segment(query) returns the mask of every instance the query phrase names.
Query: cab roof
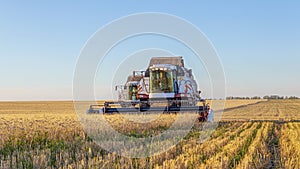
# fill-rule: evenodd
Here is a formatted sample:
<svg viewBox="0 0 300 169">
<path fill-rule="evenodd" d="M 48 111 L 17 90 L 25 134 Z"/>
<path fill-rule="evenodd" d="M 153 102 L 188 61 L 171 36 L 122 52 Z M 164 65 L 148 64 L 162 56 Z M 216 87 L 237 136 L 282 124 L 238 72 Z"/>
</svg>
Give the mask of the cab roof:
<svg viewBox="0 0 300 169">
<path fill-rule="evenodd" d="M 175 56 L 177 57 L 171 56 L 173 57 L 152 57 L 150 61 L 149 67 L 154 66 L 152 65 L 164 64 L 168 64 L 176 66 L 180 66 L 184 67 L 184 62 L 182 56 Z"/>
</svg>

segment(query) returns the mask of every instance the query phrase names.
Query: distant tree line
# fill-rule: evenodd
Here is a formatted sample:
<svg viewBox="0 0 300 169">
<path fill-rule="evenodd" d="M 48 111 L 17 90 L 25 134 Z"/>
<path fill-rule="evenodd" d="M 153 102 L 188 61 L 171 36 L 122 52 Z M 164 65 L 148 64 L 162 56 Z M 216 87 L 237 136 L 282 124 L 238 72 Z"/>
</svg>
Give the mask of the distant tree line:
<svg viewBox="0 0 300 169">
<path fill-rule="evenodd" d="M 261 96 L 246 97 L 236 97 L 232 96 L 226 97 L 226 100 L 236 100 L 234 99 L 241 100 L 250 100 L 265 99 L 299 99 L 298 97 L 294 96 L 283 96 L 273 95 L 269 95 L 271 96 L 267 96 L 259 97 Z"/>
</svg>

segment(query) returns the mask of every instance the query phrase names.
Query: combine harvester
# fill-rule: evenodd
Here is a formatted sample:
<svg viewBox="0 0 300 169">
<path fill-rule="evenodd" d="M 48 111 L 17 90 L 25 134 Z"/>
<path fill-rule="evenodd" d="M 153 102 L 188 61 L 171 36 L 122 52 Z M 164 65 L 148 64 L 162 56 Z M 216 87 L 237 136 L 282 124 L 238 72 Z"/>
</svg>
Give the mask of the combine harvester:
<svg viewBox="0 0 300 169">
<path fill-rule="evenodd" d="M 107 114 L 118 113 L 128 113 L 151 112 L 178 113 L 177 112 L 195 112 L 199 114 L 199 121 L 207 121 L 211 112 L 209 107 L 205 100 L 201 99 L 200 94 L 201 92 L 198 90 L 197 85 L 191 70 L 184 67 L 184 62 L 182 57 L 152 57 L 149 66 L 145 71 L 133 71 L 132 75 L 128 77 L 125 85 L 119 85 L 115 86 L 115 89 L 118 93 L 118 101 L 107 101 L 102 104 L 104 105 L 90 105 L 90 107 L 87 111 L 87 114 L 94 113 L 103 113 Z"/>
</svg>

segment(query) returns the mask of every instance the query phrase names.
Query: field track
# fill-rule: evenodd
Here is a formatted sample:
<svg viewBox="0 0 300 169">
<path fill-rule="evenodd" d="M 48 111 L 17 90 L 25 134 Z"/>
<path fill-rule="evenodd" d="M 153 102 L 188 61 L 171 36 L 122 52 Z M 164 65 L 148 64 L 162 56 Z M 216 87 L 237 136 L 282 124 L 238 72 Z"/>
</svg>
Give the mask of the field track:
<svg viewBox="0 0 300 169">
<path fill-rule="evenodd" d="M 244 101 L 232 101 L 227 101 L 226 109 L 219 124 L 206 124 L 211 126 L 217 125 L 216 130 L 202 130 L 204 124 L 196 121 L 187 136 L 178 144 L 167 151 L 150 157 L 142 158 L 128 158 L 120 156 L 113 152 L 108 152 L 99 146 L 84 132 L 73 108 L 72 102 L 0 102 L 0 168 L 300 168 L 300 123 L 296 121 L 300 120 L 300 100 Z M 176 118 L 176 114 L 161 114 L 157 120 L 144 124 L 128 120 L 121 115 L 105 115 L 106 120 L 118 131 L 126 136 L 139 138 L 155 136 L 167 130 Z M 201 142 L 202 135 L 211 134 L 207 141 Z M 214 116 L 220 116 L 217 111 Z M 98 115 L 92 115 L 96 119 Z"/>
</svg>

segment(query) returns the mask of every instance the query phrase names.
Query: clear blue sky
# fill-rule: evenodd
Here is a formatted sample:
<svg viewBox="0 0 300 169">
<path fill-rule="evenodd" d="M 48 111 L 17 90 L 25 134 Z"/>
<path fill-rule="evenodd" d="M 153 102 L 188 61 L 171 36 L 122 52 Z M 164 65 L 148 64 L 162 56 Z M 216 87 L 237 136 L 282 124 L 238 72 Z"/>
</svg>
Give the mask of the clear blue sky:
<svg viewBox="0 0 300 169">
<path fill-rule="evenodd" d="M 300 65 L 300 1 L 205 1 L 115 1 L 52 1 L 1 1 L 0 6 L 0 75 L 1 79 L 0 90 L 0 100 L 41 100 L 72 99 L 72 87 L 73 73 L 78 55 L 81 49 L 90 36 L 101 27 L 113 20 L 130 14 L 142 12 L 160 12 L 172 14 L 185 19 L 192 23 L 205 33 L 215 47 L 223 63 L 227 81 L 227 95 L 242 96 L 248 96 L 274 94 L 300 96 Z"/>
</svg>

